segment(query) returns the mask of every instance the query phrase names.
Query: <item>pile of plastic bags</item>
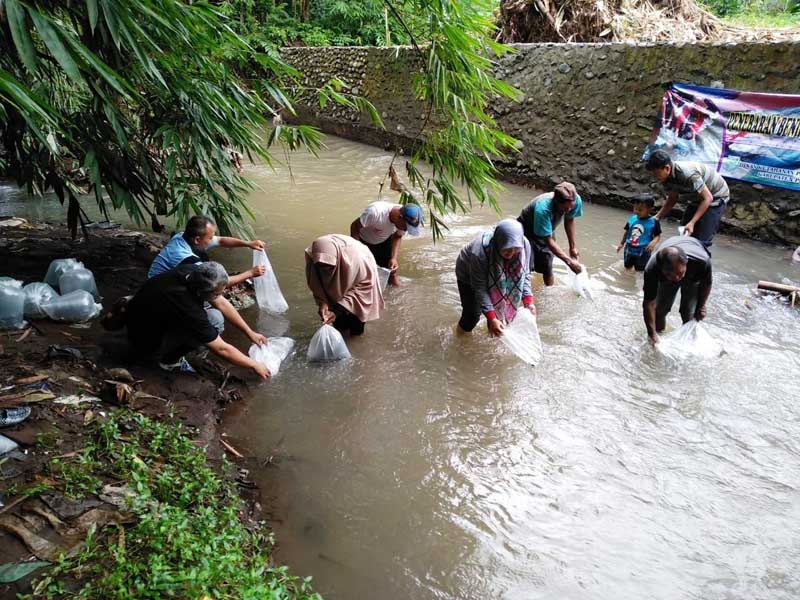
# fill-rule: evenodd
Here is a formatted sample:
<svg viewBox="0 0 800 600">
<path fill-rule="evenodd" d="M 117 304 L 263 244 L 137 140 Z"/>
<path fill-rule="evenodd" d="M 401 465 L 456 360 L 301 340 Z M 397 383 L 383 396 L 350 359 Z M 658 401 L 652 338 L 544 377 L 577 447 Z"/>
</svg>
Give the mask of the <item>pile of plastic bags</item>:
<svg viewBox="0 0 800 600">
<path fill-rule="evenodd" d="M 324 362 L 335 361 L 350 358 L 350 353 L 341 333 L 332 326 L 327 324 L 323 324 L 310 341 L 307 353 L 307 359 L 311 362 Z"/>
<path fill-rule="evenodd" d="M 512 323 L 506 326 L 500 340 L 506 347 L 525 363 L 534 366 L 541 360 L 543 353 L 542 345 L 535 316 L 527 308 L 518 311 Z"/>
<path fill-rule="evenodd" d="M 22 289 L 22 282 L 10 278 L 4 277 L 0 283 L 0 329 L 19 329 L 23 327 L 25 323 L 24 318 L 24 312 L 25 294 Z"/>
<path fill-rule="evenodd" d="M 256 361 L 261 362 L 269 371 L 271 376 L 275 376 L 279 371 L 281 364 L 288 356 L 291 352 L 294 346 L 294 340 L 287 337 L 273 337 L 268 339 L 268 343 L 260 345 L 253 344 L 250 348 L 248 353 L 249 357 Z"/>
<path fill-rule="evenodd" d="M 264 274 L 253 279 L 257 303 L 261 309 L 276 313 L 282 313 L 288 311 L 288 305 L 280 289 L 274 272 L 264 250 L 253 250 L 253 266 L 264 266 L 266 270 Z"/>
<path fill-rule="evenodd" d="M 663 355 L 676 360 L 691 358 L 701 358 L 705 359 L 717 357 L 724 353 L 720 343 L 713 339 L 702 324 L 695 320 L 690 320 L 674 331 L 662 337 L 656 347 Z"/>
<path fill-rule="evenodd" d="M 35 282 L 22 286 L 22 282 L 6 277 L 0 277 L 0 328 L 21 329 L 25 324 L 25 318 L 34 319 L 49 318 L 60 322 L 75 323 L 85 322 L 99 315 L 103 306 L 97 302 L 99 295 L 93 274 L 79 261 L 73 258 L 53 260 L 50 264 L 44 282 Z M 60 289 L 62 296 L 57 292 L 56 288 Z"/>
</svg>

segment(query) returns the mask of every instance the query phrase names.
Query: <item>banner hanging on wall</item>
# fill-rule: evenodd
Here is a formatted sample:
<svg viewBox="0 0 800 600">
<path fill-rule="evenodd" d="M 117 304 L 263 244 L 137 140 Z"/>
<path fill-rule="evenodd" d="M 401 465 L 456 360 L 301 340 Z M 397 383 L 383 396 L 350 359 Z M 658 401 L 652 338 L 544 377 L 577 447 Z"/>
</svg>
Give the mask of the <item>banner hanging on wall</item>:
<svg viewBox="0 0 800 600">
<path fill-rule="evenodd" d="M 665 149 L 674 159 L 700 162 L 712 167 L 725 177 L 755 183 L 800 191 L 800 95 L 745 92 L 672 83 L 664 94 L 657 122 L 643 156 L 644 161 L 655 149 Z"/>
</svg>

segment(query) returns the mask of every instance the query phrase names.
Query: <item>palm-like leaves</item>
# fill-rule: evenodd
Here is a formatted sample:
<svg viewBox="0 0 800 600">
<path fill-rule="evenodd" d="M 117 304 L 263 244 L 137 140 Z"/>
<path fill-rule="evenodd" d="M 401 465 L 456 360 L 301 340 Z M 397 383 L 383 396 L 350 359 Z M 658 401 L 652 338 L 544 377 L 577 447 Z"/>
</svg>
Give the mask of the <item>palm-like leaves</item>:
<svg viewBox="0 0 800 600">
<path fill-rule="evenodd" d="M 243 199 L 249 183 L 230 165 L 226 145 L 269 160 L 268 149 L 259 135 L 274 108 L 287 108 L 289 100 L 281 92 L 270 95 L 271 106 L 251 90 L 245 89 L 217 52 L 220 45 L 237 48 L 241 55 L 255 54 L 211 5 L 203 2 L 185 3 L 178 0 L 104 0 L 68 1 L 0 0 L 0 98 L 0 105 L 5 113 L 0 133 L 8 155 L 8 169 L 32 192 L 52 187 L 61 198 L 77 204 L 78 185 L 86 183 L 104 210 L 108 202 L 116 208 L 124 208 L 136 221 L 156 220 L 156 215 L 175 214 L 181 221 L 196 212 L 214 215 L 223 230 L 243 229 L 248 212 Z M 275 74 L 291 77 L 295 72 L 271 55 L 257 58 Z M 296 143 L 318 144 L 318 132 L 309 128 L 288 132 Z"/>
</svg>

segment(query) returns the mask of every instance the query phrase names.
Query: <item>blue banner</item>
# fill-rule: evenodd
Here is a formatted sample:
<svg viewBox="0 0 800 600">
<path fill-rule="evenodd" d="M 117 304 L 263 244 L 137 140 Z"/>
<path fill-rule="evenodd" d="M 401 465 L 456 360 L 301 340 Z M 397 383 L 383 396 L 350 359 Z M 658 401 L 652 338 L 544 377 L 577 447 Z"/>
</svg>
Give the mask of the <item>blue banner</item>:
<svg viewBox="0 0 800 600">
<path fill-rule="evenodd" d="M 664 95 L 656 124 L 643 156 L 645 160 L 654 149 L 664 149 L 676 160 L 696 161 L 709 165 L 727 178 L 800 191 L 800 95 L 760 93 L 702 87 L 672 83 Z"/>
</svg>

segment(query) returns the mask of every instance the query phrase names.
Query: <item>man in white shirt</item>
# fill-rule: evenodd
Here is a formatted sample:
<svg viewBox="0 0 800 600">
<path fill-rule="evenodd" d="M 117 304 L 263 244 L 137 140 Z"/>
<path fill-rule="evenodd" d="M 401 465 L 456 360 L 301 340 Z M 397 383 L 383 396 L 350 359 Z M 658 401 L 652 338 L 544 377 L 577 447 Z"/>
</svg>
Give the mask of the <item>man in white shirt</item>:
<svg viewBox="0 0 800 600">
<path fill-rule="evenodd" d="M 401 239 L 407 231 L 412 236 L 419 236 L 419 227 L 422 221 L 422 213 L 418 204 L 408 203 L 404 205 L 381 201 L 377 201 L 368 205 L 362 214 L 352 222 L 350 230 L 351 236 L 365 244 L 371 251 L 378 266 L 390 269 L 392 273 L 388 282 L 394 286 L 400 285 L 397 278 L 398 263 L 397 258 Z"/>
</svg>

